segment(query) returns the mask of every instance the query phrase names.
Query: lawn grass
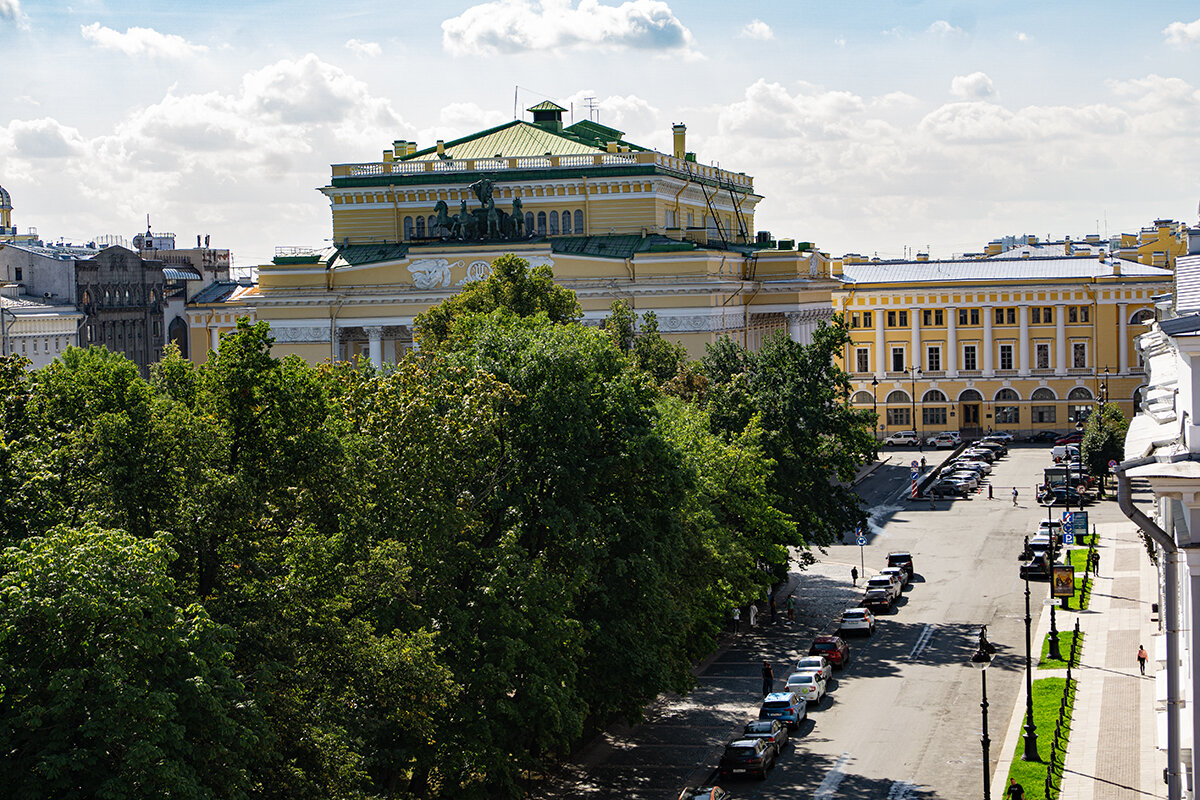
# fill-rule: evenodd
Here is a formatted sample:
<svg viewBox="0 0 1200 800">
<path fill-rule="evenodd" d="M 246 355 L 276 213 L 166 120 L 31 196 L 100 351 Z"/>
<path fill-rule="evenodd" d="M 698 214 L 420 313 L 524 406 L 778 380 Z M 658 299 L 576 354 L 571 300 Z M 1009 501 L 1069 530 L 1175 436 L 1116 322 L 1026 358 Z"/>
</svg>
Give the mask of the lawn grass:
<svg viewBox="0 0 1200 800">
<path fill-rule="evenodd" d="M 1040 669 L 1066 669 L 1066 659 L 1070 653 L 1071 644 L 1076 635 L 1073 629 L 1060 629 L 1058 634 L 1060 653 L 1064 658 L 1060 660 L 1048 660 L 1049 644 L 1049 634 L 1045 638 L 1042 645 L 1041 656 L 1038 667 Z M 1078 667 L 1081 656 L 1081 650 L 1077 650 L 1076 657 L 1073 667 Z M 1079 641 L 1078 648 L 1082 647 L 1084 640 L 1084 635 L 1082 630 L 1079 635 Z"/>
<path fill-rule="evenodd" d="M 1062 774 L 1062 752 L 1056 757 L 1057 764 L 1054 771 L 1054 785 L 1049 799 L 1045 793 L 1045 782 L 1055 726 L 1066 680 L 1062 678 L 1043 678 L 1033 682 L 1032 691 L 1038 750 L 1041 762 L 1027 762 L 1020 760 L 1025 748 L 1023 738 L 1019 738 L 1007 778 L 1015 778 L 1023 787 L 1026 800 L 1054 800 L 1058 797 Z M 1064 718 L 1064 725 L 1068 733 L 1075 692 L 1073 688 L 1069 695 Z M 1065 735 L 1059 742 L 1065 748 Z"/>
</svg>

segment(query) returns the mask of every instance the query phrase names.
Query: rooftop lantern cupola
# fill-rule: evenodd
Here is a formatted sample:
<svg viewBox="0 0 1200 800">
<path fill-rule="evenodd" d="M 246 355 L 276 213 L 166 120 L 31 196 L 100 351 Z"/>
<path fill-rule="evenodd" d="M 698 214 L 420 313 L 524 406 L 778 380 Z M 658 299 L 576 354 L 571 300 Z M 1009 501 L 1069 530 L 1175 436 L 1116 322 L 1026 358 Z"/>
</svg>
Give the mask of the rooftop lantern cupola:
<svg viewBox="0 0 1200 800">
<path fill-rule="evenodd" d="M 533 124 L 553 132 L 560 132 L 562 128 L 562 114 L 566 109 L 550 101 L 544 101 L 526 110 L 533 114 Z"/>
</svg>

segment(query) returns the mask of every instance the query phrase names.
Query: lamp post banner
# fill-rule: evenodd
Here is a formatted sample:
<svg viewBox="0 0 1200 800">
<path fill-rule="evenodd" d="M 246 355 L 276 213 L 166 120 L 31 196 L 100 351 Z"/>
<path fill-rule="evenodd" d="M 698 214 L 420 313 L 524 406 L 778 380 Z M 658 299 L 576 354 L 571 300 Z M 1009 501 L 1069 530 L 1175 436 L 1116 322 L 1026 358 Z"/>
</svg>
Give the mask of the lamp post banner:
<svg viewBox="0 0 1200 800">
<path fill-rule="evenodd" d="M 1052 595 L 1055 597 L 1071 597 L 1074 593 L 1075 588 L 1074 567 L 1070 565 L 1054 565 L 1052 571 Z"/>
</svg>

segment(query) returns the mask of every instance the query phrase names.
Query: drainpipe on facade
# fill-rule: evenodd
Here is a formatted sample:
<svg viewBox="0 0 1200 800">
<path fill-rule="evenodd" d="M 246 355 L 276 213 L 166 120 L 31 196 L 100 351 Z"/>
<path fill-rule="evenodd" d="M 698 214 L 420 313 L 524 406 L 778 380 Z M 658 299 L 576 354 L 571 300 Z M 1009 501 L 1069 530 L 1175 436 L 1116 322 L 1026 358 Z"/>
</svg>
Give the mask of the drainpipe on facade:
<svg viewBox="0 0 1200 800">
<path fill-rule="evenodd" d="M 1165 532 L 1159 525 L 1134 506 L 1131 495 L 1130 481 L 1126 470 L 1157 462 L 1153 456 L 1125 461 L 1115 468 L 1118 482 L 1118 506 L 1123 513 L 1166 552 L 1166 585 L 1163 600 L 1163 616 L 1167 625 L 1167 708 L 1168 800 L 1181 800 L 1182 772 L 1179 721 L 1176 712 L 1180 701 L 1178 668 L 1179 660 L 1179 626 L 1178 591 L 1175 585 L 1179 562 L 1179 549 L 1173 537 Z"/>
</svg>

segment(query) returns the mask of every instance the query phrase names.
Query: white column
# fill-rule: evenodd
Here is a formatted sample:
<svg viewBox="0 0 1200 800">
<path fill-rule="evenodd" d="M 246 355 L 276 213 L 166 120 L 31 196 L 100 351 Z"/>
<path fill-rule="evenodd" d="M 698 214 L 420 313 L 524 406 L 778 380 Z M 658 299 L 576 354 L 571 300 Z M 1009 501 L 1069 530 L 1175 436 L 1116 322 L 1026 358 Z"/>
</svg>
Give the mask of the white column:
<svg viewBox="0 0 1200 800">
<path fill-rule="evenodd" d="M 374 326 L 364 328 L 369 337 L 369 349 L 368 356 L 372 364 L 376 366 L 381 366 L 383 362 L 382 355 L 382 340 L 383 328 L 378 326 Z"/>
<path fill-rule="evenodd" d="M 957 377 L 957 345 L 956 332 L 957 310 L 953 308 L 946 309 L 947 316 L 947 352 L 944 358 L 947 377 L 952 378 Z"/>
<path fill-rule="evenodd" d="M 215 323 L 213 323 L 213 327 L 211 327 L 210 332 L 211 342 L 210 349 L 215 352 L 219 350 L 219 330 Z"/>
<path fill-rule="evenodd" d="M 1128 307 L 1127 303 L 1117 303 L 1118 317 L 1118 329 L 1119 359 L 1118 374 L 1124 375 L 1128 370 L 1129 366 L 1128 353 L 1129 338 L 1127 329 Z M 1097 366 L 1100 366 L 1097 360 Z"/>
<path fill-rule="evenodd" d="M 994 377 L 993 361 L 994 347 L 992 328 L 992 308 L 984 306 L 981 310 L 983 316 L 982 369 L 982 373 L 983 377 Z"/>
<path fill-rule="evenodd" d="M 887 355 L 885 352 L 885 333 L 884 329 L 885 315 L 885 310 L 878 308 L 874 310 L 875 324 L 875 378 L 882 379 L 885 375 L 885 369 L 887 365 Z"/>
<path fill-rule="evenodd" d="M 1017 310 L 1019 323 L 1019 376 L 1030 376 L 1030 357 L 1029 334 L 1029 310 L 1027 306 L 1018 306 Z"/>
<path fill-rule="evenodd" d="M 924 368 L 921 337 L 921 323 L 920 319 L 921 309 L 917 308 L 913 308 L 910 312 L 911 316 L 911 340 L 910 367 Z"/>
<path fill-rule="evenodd" d="M 801 316 L 800 312 L 787 312 L 786 315 L 789 337 L 795 342 L 802 343 Z"/>
<path fill-rule="evenodd" d="M 1067 375 L 1067 347 L 1065 329 L 1065 305 L 1055 305 L 1056 343 L 1056 364 L 1055 375 Z"/>
</svg>

